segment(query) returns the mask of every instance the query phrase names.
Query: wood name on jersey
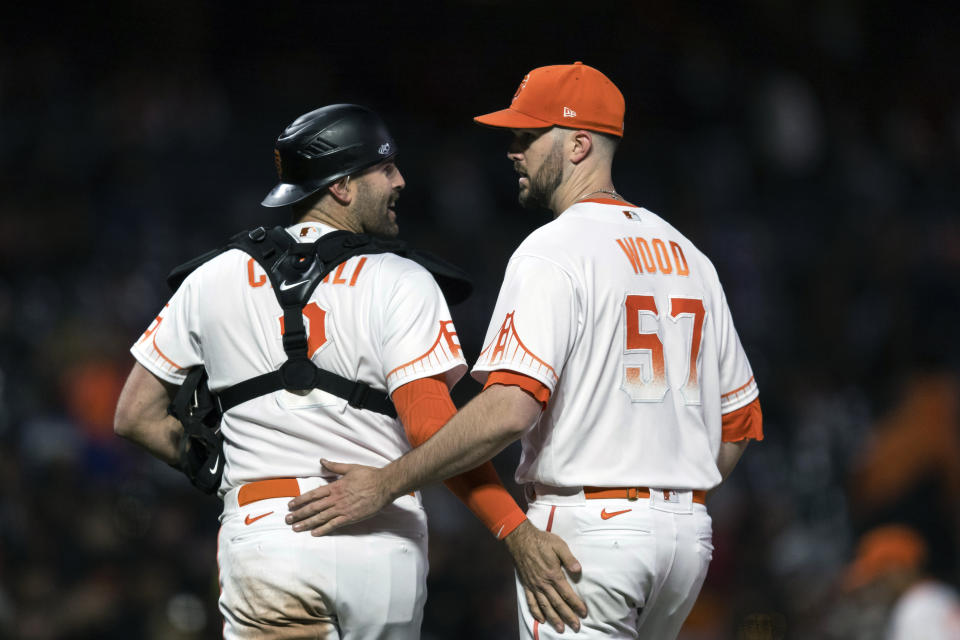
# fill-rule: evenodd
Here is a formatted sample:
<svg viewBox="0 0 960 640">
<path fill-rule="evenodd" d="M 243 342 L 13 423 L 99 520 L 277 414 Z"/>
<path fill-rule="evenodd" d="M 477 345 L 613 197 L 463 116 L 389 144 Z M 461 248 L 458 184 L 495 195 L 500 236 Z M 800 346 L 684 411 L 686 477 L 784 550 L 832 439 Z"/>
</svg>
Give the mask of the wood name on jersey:
<svg viewBox="0 0 960 640">
<path fill-rule="evenodd" d="M 666 243 L 661 238 L 654 238 L 650 241 L 643 237 L 623 237 L 615 240 L 627 258 L 635 274 L 651 273 L 672 274 L 684 277 L 688 277 L 690 273 L 689 267 L 682 249 L 679 244 L 673 241 Z"/>
</svg>

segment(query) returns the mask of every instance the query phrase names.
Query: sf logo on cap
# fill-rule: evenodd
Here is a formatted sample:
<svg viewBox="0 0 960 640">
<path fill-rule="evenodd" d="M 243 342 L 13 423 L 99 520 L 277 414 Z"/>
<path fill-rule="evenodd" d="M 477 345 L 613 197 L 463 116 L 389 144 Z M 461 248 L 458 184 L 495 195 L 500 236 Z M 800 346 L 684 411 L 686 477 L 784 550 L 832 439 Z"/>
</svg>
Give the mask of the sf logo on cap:
<svg viewBox="0 0 960 640">
<path fill-rule="evenodd" d="M 529 77 L 529 73 L 524 76 L 524 77 L 517 89 L 511 101 L 511 105 L 515 101 L 521 92 L 525 87 L 528 81 Z"/>
<path fill-rule="evenodd" d="M 389 142 L 381 145 L 378 150 L 379 155 L 383 156 L 388 154 L 391 150 L 391 146 Z"/>
</svg>

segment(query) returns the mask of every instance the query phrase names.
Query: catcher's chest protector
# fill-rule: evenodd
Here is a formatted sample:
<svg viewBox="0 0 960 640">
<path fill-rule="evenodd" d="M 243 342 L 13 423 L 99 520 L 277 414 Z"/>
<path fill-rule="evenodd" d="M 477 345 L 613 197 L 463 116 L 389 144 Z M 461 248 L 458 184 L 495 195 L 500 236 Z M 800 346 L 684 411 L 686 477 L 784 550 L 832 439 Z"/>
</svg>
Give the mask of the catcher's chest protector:
<svg viewBox="0 0 960 640">
<path fill-rule="evenodd" d="M 186 436 L 181 440 L 180 466 L 194 485 L 209 494 L 218 490 L 223 470 L 222 457 L 222 437 L 218 431 L 221 415 L 241 403 L 283 389 L 294 391 L 320 389 L 346 400 L 353 408 L 370 410 L 395 418 L 396 410 L 386 393 L 372 388 L 364 382 L 351 380 L 317 367 L 308 356 L 308 339 L 303 319 L 303 308 L 322 279 L 340 264 L 354 256 L 364 254 L 393 253 L 411 259 L 430 271 L 452 305 L 467 299 L 472 291 L 472 285 L 464 272 L 457 267 L 429 254 L 411 249 L 402 241 L 381 239 L 345 231 L 334 231 L 323 236 L 313 243 L 299 243 L 282 227 L 278 226 L 268 230 L 262 227 L 234 235 L 224 247 L 206 253 L 172 270 L 166 281 L 174 292 L 190 273 L 212 258 L 229 249 L 240 249 L 252 257 L 266 272 L 283 312 L 284 322 L 283 347 L 288 359 L 278 369 L 244 381 L 213 394 L 209 391 L 203 366 L 192 369 L 170 405 L 169 412 L 183 423 Z"/>
</svg>

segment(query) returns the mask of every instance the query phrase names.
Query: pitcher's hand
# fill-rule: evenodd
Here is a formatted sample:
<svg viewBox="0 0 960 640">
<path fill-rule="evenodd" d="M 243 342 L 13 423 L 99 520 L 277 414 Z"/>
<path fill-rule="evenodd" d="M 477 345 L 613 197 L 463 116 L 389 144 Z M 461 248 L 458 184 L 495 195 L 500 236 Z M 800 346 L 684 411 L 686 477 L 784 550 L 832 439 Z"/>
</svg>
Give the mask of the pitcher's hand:
<svg viewBox="0 0 960 640">
<path fill-rule="evenodd" d="M 582 569 L 577 559 L 573 556 L 564 540 L 554 534 L 540 530 L 528 521 L 525 521 L 505 538 L 505 542 L 514 560 L 519 580 L 523 586 L 530 613 L 541 623 L 549 622 L 560 634 L 564 629 L 564 622 L 576 631 L 580 630 L 580 619 L 587 615 L 586 605 L 573 589 L 564 570 L 574 582 L 579 578 Z"/>
</svg>

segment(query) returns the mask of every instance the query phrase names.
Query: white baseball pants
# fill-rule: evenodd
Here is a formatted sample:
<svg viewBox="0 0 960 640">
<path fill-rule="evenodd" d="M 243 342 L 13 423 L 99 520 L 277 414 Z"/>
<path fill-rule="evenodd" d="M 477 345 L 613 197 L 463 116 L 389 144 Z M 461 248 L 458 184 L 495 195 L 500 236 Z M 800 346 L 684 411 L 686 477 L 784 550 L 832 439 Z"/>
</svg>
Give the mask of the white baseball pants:
<svg viewBox="0 0 960 640">
<path fill-rule="evenodd" d="M 699 593 L 712 557 L 712 522 L 704 505 L 693 503 L 691 491 L 651 491 L 651 498 L 585 500 L 582 491 L 556 490 L 539 486 L 526 514 L 533 525 L 561 536 L 583 567 L 582 578 L 573 586 L 588 607 L 588 616 L 581 621 L 581 629 L 576 638 L 672 640 L 676 637 Z M 522 586 L 517 580 L 520 638 L 528 640 L 548 640 L 573 637 L 569 628 L 562 637 L 550 624 L 538 624 L 529 612 Z"/>
<path fill-rule="evenodd" d="M 264 639 L 359 640 L 418 640 L 426 597 L 427 555 L 427 519 L 417 496 L 402 496 L 376 516 L 323 537 L 313 537 L 309 533 L 295 532 L 284 522 L 290 497 L 264 499 L 239 507 L 235 490 L 226 493 L 218 543 L 221 595 L 218 603 L 224 619 L 224 640 Z"/>
</svg>

